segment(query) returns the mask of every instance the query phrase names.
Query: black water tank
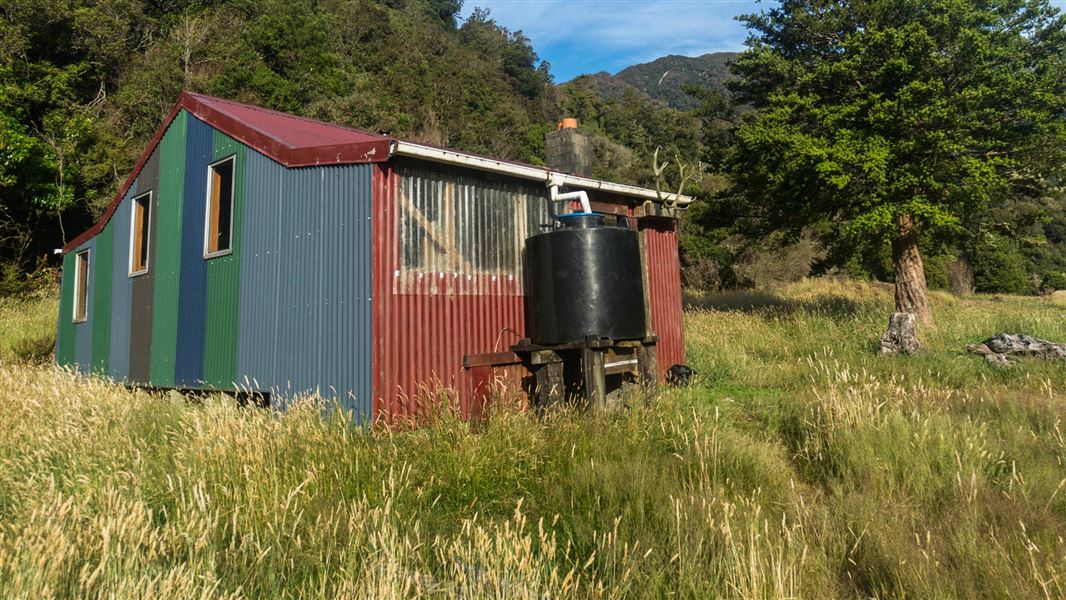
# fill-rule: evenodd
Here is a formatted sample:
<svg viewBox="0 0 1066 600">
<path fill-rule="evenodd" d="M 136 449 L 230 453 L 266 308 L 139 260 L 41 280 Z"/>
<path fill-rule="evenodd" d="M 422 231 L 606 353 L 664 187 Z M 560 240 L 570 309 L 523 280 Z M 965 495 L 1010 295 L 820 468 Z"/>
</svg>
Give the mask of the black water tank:
<svg viewBox="0 0 1066 600">
<path fill-rule="evenodd" d="M 626 228 L 605 225 L 603 214 L 578 213 L 559 217 L 561 228 L 527 238 L 525 245 L 530 277 L 528 327 L 532 341 L 538 344 L 557 344 L 584 340 L 588 336 L 616 339 L 632 339 L 645 337 L 644 295 L 639 240 L 636 232 Z"/>
</svg>

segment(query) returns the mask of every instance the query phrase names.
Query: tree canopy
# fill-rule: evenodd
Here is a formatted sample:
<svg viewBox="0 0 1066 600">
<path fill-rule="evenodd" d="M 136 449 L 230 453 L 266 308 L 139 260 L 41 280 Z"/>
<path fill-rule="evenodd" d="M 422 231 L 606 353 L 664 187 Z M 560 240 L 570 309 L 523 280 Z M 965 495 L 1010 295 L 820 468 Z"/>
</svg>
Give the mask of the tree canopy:
<svg viewBox="0 0 1066 600">
<path fill-rule="evenodd" d="M 743 208 L 736 213 L 754 229 L 799 230 L 816 225 L 827 237 L 889 237 L 893 240 L 897 287 L 901 282 L 901 254 L 910 253 L 922 273 L 916 245 L 920 233 L 936 235 L 959 230 L 972 215 L 981 214 L 1017 195 L 1039 196 L 1060 179 L 1066 162 L 1066 22 L 1046 0 L 862 0 L 850 2 L 784 0 L 777 8 L 743 18 L 750 29 L 749 48 L 733 65 L 740 78 L 733 86 L 738 101 L 756 108 L 737 130 L 729 164 Z M 925 286 L 924 276 L 903 285 Z"/>
</svg>

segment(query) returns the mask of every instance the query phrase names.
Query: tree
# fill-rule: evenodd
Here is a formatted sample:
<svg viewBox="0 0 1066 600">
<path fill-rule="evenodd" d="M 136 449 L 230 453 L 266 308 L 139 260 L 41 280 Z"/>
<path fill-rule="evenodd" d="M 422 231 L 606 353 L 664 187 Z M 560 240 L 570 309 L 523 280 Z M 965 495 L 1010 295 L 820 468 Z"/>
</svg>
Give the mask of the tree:
<svg viewBox="0 0 1066 600">
<path fill-rule="evenodd" d="M 851 2 L 783 0 L 776 9 L 740 18 L 750 27 L 749 49 L 735 61 L 737 101 L 756 108 L 738 127 L 729 165 L 749 226 L 798 232 L 815 224 L 830 232 L 859 237 L 887 236 L 891 243 L 897 312 L 916 313 L 926 324 L 932 320 L 918 239 L 958 229 L 963 218 L 1015 194 L 1037 194 L 1066 167 L 1066 23 L 1046 0 L 859 0 Z"/>
</svg>

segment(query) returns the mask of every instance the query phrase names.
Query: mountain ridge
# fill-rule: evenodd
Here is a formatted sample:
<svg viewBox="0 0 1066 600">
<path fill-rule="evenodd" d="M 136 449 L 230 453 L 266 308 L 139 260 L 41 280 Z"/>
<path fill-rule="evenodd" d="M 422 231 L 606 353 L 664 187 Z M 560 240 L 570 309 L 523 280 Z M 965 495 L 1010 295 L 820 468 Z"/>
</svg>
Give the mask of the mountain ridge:
<svg viewBox="0 0 1066 600">
<path fill-rule="evenodd" d="M 734 77 L 729 70 L 729 62 L 740 54 L 736 52 L 714 52 L 692 57 L 674 54 L 661 57 L 649 62 L 629 66 L 612 75 L 605 71 L 582 75 L 572 81 L 582 79 L 607 99 L 618 99 L 628 86 L 633 88 L 654 100 L 677 110 L 693 110 L 699 106 L 699 100 L 686 92 L 685 87 L 692 86 L 715 89 L 724 89 L 728 81 Z"/>
</svg>

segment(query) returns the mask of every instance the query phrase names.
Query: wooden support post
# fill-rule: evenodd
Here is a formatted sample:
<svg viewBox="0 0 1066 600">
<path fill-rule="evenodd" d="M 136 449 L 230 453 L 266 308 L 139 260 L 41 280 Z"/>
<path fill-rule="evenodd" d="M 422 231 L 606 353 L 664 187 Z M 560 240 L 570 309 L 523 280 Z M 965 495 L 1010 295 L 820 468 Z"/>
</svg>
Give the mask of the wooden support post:
<svg viewBox="0 0 1066 600">
<path fill-rule="evenodd" d="M 535 409 L 539 414 L 544 414 L 562 403 L 565 399 L 564 367 L 563 362 L 559 360 L 554 362 L 547 362 L 539 365 L 535 370 Z"/>
<path fill-rule="evenodd" d="M 653 313 L 650 294 L 650 283 L 648 263 L 647 235 L 645 231 L 639 231 L 638 236 L 639 248 L 641 260 L 641 270 L 643 294 L 643 303 L 645 323 L 645 337 L 655 336 L 653 322 Z"/>
<path fill-rule="evenodd" d="M 596 413 L 602 414 L 606 412 L 607 407 L 606 400 L 606 384 L 604 368 L 604 351 L 585 347 L 582 351 L 582 371 L 584 376 L 585 392 L 589 409 Z"/>
<path fill-rule="evenodd" d="M 637 350 L 640 381 L 644 394 L 645 402 L 650 404 L 654 399 L 657 393 L 658 383 L 658 373 L 657 364 L 656 347 L 653 342 L 652 344 L 642 344 Z"/>
</svg>

